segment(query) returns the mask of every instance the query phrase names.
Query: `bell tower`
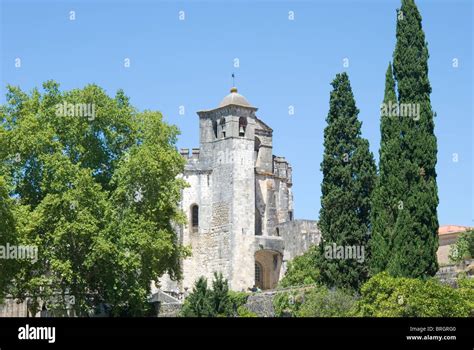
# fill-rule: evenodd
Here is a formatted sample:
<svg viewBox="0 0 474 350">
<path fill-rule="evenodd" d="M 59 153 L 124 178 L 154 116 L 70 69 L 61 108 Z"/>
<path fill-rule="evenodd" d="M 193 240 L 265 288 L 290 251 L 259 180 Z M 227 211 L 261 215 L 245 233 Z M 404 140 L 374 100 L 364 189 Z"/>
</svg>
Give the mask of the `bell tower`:
<svg viewBox="0 0 474 350">
<path fill-rule="evenodd" d="M 196 280 L 202 276 L 212 281 L 214 272 L 221 272 L 228 281 L 230 289 L 238 291 L 257 285 L 262 289 L 273 289 L 286 270 L 286 262 L 305 251 L 311 244 L 319 242 L 319 234 L 315 222 L 293 220 L 292 170 L 285 158 L 273 155 L 272 148 L 273 129 L 256 116 L 257 108 L 251 105 L 245 97 L 239 93 L 235 86 L 230 91 L 214 109 L 198 111 L 200 130 L 200 148 L 193 148 L 190 155 L 187 147 L 179 152 L 187 160 L 182 177 L 189 185 L 182 192 L 180 205 L 187 218 L 187 223 L 177 228 L 180 243 L 191 247 L 192 255 L 182 260 L 183 280 L 171 281 L 170 277 L 160 279 L 161 289 L 165 291 L 178 290 L 182 291 L 191 290 Z"/>
<path fill-rule="evenodd" d="M 185 180 L 196 183 L 195 188 L 200 190 L 190 192 L 194 198 L 189 200 L 183 207 L 195 205 L 192 210 L 199 210 L 199 227 L 193 230 L 185 228 L 183 233 L 184 243 L 190 242 L 193 256 L 190 260 L 183 263 L 185 277 L 187 269 L 192 277 L 188 283 L 190 288 L 199 274 L 211 279 L 213 272 L 220 272 L 228 279 L 230 287 L 234 290 L 245 290 L 254 285 L 255 261 L 254 257 L 255 243 L 255 131 L 257 123 L 255 113 L 257 109 L 250 104 L 245 97 L 239 94 L 236 87 L 232 87 L 229 94 L 223 98 L 220 104 L 215 108 L 198 112 L 200 129 L 200 148 L 197 158 L 188 163 Z"/>
</svg>

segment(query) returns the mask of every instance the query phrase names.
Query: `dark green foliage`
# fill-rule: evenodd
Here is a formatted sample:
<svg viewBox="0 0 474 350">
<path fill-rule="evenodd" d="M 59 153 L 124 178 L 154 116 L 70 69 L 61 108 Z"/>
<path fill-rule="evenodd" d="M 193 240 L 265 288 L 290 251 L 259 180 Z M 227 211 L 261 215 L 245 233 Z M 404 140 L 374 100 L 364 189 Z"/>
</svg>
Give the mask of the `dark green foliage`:
<svg viewBox="0 0 474 350">
<path fill-rule="evenodd" d="M 401 141 L 399 135 L 399 118 L 394 116 L 386 115 L 382 112 L 380 127 L 381 133 L 381 143 L 379 151 L 379 172 L 373 194 L 371 216 L 372 238 L 370 241 L 371 252 L 370 263 L 371 274 L 375 274 L 386 269 L 387 265 L 387 257 L 389 257 L 393 248 L 394 224 L 396 221 L 402 204 L 400 196 L 400 189 L 407 190 L 402 182 L 402 175 L 403 159 L 401 153 Z M 389 106 L 397 104 L 397 99 L 395 89 L 395 82 L 393 77 L 392 66 L 389 64 L 386 72 L 385 91 L 382 109 L 388 110 Z"/>
<path fill-rule="evenodd" d="M 431 88 L 428 78 L 428 50 L 421 24 L 421 16 L 413 0 L 403 0 L 401 8 L 398 12 L 397 29 L 397 42 L 395 50 L 393 67 L 395 80 L 398 92 L 398 101 L 401 110 L 402 106 L 413 106 L 413 112 L 394 117 L 388 122 L 382 121 L 382 137 L 380 165 L 380 178 L 374 199 L 374 214 L 373 251 L 372 269 L 374 273 L 385 269 L 395 276 L 416 277 L 425 277 L 434 275 L 438 268 L 436 254 L 438 246 L 438 226 L 437 211 L 438 199 L 436 178 L 437 142 L 434 133 L 434 117 L 430 101 Z M 386 86 L 386 98 L 393 97 L 392 89 L 393 83 L 388 71 Z M 392 209 L 398 202 L 398 212 Z"/>
<path fill-rule="evenodd" d="M 211 290 L 208 289 L 207 285 L 207 281 L 204 277 L 200 277 L 195 283 L 192 293 L 187 297 L 185 302 L 181 311 L 181 315 L 185 317 L 211 317 L 215 316 L 215 311 L 212 306 L 211 297 Z"/>
<path fill-rule="evenodd" d="M 356 106 L 349 80 L 347 73 L 338 74 L 332 83 L 333 89 L 330 96 L 330 109 L 326 119 L 327 125 L 324 131 L 324 154 L 321 168 L 323 175 L 320 219 L 319 224 L 322 235 L 322 241 L 320 245 L 322 258 L 320 272 L 322 282 L 329 286 L 357 289 L 367 279 L 368 269 L 366 263 L 361 263 L 353 259 L 328 259 L 325 255 L 325 248 L 330 246 L 334 243 L 338 246 L 353 246 L 364 247 L 366 255 L 370 226 L 369 222 L 370 208 L 370 199 L 375 180 L 375 167 L 373 157 L 369 149 L 369 144 L 367 140 L 361 137 L 361 123 L 357 118 L 359 111 Z"/>
<path fill-rule="evenodd" d="M 211 301 L 213 309 L 215 310 L 215 314 L 220 315 L 229 315 L 233 312 L 231 301 L 229 296 L 229 292 L 228 283 L 223 277 L 222 273 L 214 273 L 214 279 L 212 283 Z"/>
<path fill-rule="evenodd" d="M 181 316 L 188 317 L 227 317 L 236 316 L 251 317 L 253 314 L 242 308 L 248 298 L 248 294 L 229 291 L 227 280 L 223 278 L 222 273 L 214 273 L 214 279 L 212 283 L 212 290 L 207 287 L 207 281 L 204 277 L 200 277 L 195 283 L 192 293 L 186 299 L 181 312 Z"/>
</svg>

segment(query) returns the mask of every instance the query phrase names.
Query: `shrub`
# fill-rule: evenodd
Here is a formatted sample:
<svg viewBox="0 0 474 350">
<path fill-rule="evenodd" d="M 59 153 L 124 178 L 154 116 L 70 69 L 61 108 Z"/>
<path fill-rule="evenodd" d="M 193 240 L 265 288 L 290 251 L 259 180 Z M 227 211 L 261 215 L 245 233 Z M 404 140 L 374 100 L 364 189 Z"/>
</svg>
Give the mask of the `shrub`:
<svg viewBox="0 0 474 350">
<path fill-rule="evenodd" d="M 469 315 L 471 310 L 469 302 L 465 295 L 467 293 L 442 284 L 437 280 L 432 278 L 427 280 L 404 278 L 397 278 L 390 276 L 387 272 L 383 272 L 376 275 L 363 285 L 361 292 L 361 297 L 357 304 L 357 314 L 361 316 L 378 317 L 464 317 Z"/>
<path fill-rule="evenodd" d="M 305 298 L 298 311 L 296 316 L 301 317 L 347 317 L 352 316 L 356 313 L 354 309 L 356 301 L 355 297 L 349 293 L 340 289 L 332 290 L 325 288 L 317 288 L 319 289 L 314 289 L 305 294 Z"/>
<path fill-rule="evenodd" d="M 228 294 L 230 301 L 232 305 L 235 310 L 239 307 L 245 304 L 247 301 L 249 294 L 244 292 L 229 291 Z"/>
<path fill-rule="evenodd" d="M 215 315 L 215 312 L 212 307 L 210 291 L 207 286 L 207 281 L 204 277 L 200 277 L 195 283 L 192 293 L 187 297 L 184 303 L 183 307 L 181 311 L 181 315 L 185 317 L 211 317 Z"/>
<path fill-rule="evenodd" d="M 212 283 L 213 289 L 209 292 L 210 298 L 210 303 L 211 303 L 214 315 L 223 316 L 228 316 L 232 315 L 233 311 L 232 305 L 231 301 L 229 297 L 229 292 L 228 283 L 226 279 L 224 279 L 222 273 L 214 273 L 214 279 Z"/>
<path fill-rule="evenodd" d="M 320 253 L 317 246 L 313 246 L 304 254 L 295 258 L 288 264 L 288 268 L 283 278 L 280 282 L 279 286 L 284 287 L 294 286 L 309 285 L 317 283 L 320 274 L 319 271 Z"/>
<path fill-rule="evenodd" d="M 242 306 L 247 302 L 248 294 L 241 292 L 229 291 L 227 280 L 223 278 L 222 274 L 214 273 L 214 279 L 212 283 L 212 290 L 207 287 L 207 281 L 204 277 L 200 277 L 196 282 L 192 292 L 186 299 L 181 312 L 181 316 L 188 317 L 228 317 L 232 316 L 247 317 L 257 316 Z"/>
<path fill-rule="evenodd" d="M 237 317 L 244 317 L 248 318 L 253 317 L 258 317 L 257 314 L 249 310 L 245 307 L 243 306 L 239 306 L 237 309 Z"/>
<path fill-rule="evenodd" d="M 280 292 L 276 294 L 273 300 L 273 304 L 276 316 L 281 317 L 295 316 L 301 304 L 300 302 L 296 302 L 302 300 L 301 293 L 294 291 L 289 291 L 287 292 Z"/>
<path fill-rule="evenodd" d="M 276 316 L 285 317 L 343 317 L 355 315 L 355 297 L 349 293 L 340 289 L 330 290 L 324 286 L 317 286 L 303 290 L 281 292 L 276 295 L 273 302 Z"/>
<path fill-rule="evenodd" d="M 470 311 L 470 316 L 474 318 L 474 278 L 468 278 L 464 275 L 460 275 L 458 279 L 458 289 L 459 293 L 464 300 L 468 303 Z"/>
</svg>

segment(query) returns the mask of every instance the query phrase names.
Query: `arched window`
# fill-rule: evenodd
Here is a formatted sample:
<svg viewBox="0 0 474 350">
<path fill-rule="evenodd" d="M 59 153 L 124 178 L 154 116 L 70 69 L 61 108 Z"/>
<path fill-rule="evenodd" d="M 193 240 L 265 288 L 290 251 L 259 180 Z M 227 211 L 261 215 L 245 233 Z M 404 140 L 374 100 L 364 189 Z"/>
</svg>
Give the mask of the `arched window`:
<svg viewBox="0 0 474 350">
<path fill-rule="evenodd" d="M 255 285 L 261 288 L 262 284 L 263 286 L 262 271 L 262 267 L 260 263 L 256 262 L 255 263 Z"/>
<path fill-rule="evenodd" d="M 199 209 L 198 205 L 195 204 L 191 206 L 191 224 L 193 231 L 197 231 L 199 224 Z"/>
<path fill-rule="evenodd" d="M 239 120 L 239 136 L 243 137 L 244 135 L 245 137 L 245 133 L 247 125 L 247 118 L 245 117 L 240 117 Z"/>
</svg>

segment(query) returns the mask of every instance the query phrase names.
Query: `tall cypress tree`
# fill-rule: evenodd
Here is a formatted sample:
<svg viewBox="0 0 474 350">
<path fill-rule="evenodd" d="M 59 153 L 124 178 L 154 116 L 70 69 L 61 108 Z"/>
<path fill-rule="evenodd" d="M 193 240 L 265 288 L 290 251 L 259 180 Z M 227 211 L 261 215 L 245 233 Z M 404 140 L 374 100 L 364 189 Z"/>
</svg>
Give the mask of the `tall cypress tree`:
<svg viewBox="0 0 474 350">
<path fill-rule="evenodd" d="M 434 116 L 430 101 L 431 88 L 428 78 L 428 49 L 421 23 L 421 16 L 413 0 L 402 0 L 402 5 L 397 15 L 397 42 L 394 54 L 394 75 L 398 92 L 398 118 L 392 118 L 394 130 L 392 135 L 394 147 L 388 147 L 382 143 L 384 157 L 380 159 L 381 176 L 378 190 L 390 197 L 385 202 L 399 201 L 398 210 L 395 215 L 375 217 L 373 248 L 375 250 L 382 246 L 381 251 L 374 254 L 372 267 L 376 270 L 385 268 L 394 276 L 423 277 L 434 275 L 438 268 L 436 254 L 438 246 L 438 228 L 437 209 L 438 201 L 436 177 L 437 143 L 434 133 Z M 377 262 L 376 256 L 382 256 L 384 252 L 383 244 L 378 246 L 381 236 L 390 237 L 389 250 L 390 254 L 385 254 L 385 260 Z M 396 170 L 388 165 L 391 161 L 397 166 Z M 393 173 L 382 175 L 388 168 Z M 393 192 L 384 192 L 383 188 L 390 188 Z M 395 177 L 400 181 L 391 181 Z M 386 220 L 383 224 L 376 222 Z M 379 212 L 378 208 L 373 212 Z"/>
<path fill-rule="evenodd" d="M 383 102 L 381 106 L 381 116 L 380 125 L 381 137 L 379 153 L 379 172 L 373 194 L 371 217 L 372 236 L 370 242 L 371 251 L 370 262 L 370 269 L 372 274 L 375 274 L 386 269 L 393 247 L 394 228 L 398 213 L 403 204 L 399 194 L 406 190 L 406 185 L 402 180 L 402 170 L 404 160 L 402 156 L 399 133 L 400 123 L 400 119 L 398 115 L 391 113 L 398 104 L 395 88 L 395 83 L 391 63 L 389 63 L 386 73 L 385 82 L 385 90 Z"/>
<path fill-rule="evenodd" d="M 373 156 L 370 151 L 368 141 L 361 137 L 361 123 L 357 118 L 359 111 L 356 106 L 349 80 L 347 73 L 338 74 L 332 83 L 333 89 L 330 95 L 330 109 L 326 119 L 327 125 L 324 131 L 324 153 L 321 168 L 323 175 L 320 219 L 319 224 L 322 235 L 322 241 L 320 247 L 322 255 L 321 278 L 323 282 L 329 286 L 358 289 L 367 277 L 368 269 L 366 262 L 351 258 L 346 255 L 341 257 L 333 248 L 335 243 L 338 248 L 363 247 L 366 259 L 369 227 L 370 205 L 370 197 L 375 181 L 375 166 Z M 327 253 L 332 251 L 332 256 L 328 257 Z"/>
<path fill-rule="evenodd" d="M 414 106 L 419 113 L 414 116 L 401 116 L 401 127 L 400 131 L 401 143 L 405 161 L 403 165 L 404 175 L 403 179 L 408 185 L 408 191 L 405 191 L 405 199 L 395 227 L 394 252 L 393 258 L 388 266 L 390 272 L 396 275 L 411 277 L 421 277 L 434 275 L 438 268 L 436 253 L 438 246 L 438 223 L 437 212 L 438 200 L 436 176 L 437 148 L 437 141 L 434 132 L 434 116 L 431 106 L 430 98 L 431 88 L 428 77 L 428 49 L 421 23 L 422 19 L 416 5 L 413 0 L 402 0 L 402 6 L 398 13 L 397 30 L 397 42 L 394 54 L 394 75 L 397 82 L 399 105 Z"/>
</svg>

